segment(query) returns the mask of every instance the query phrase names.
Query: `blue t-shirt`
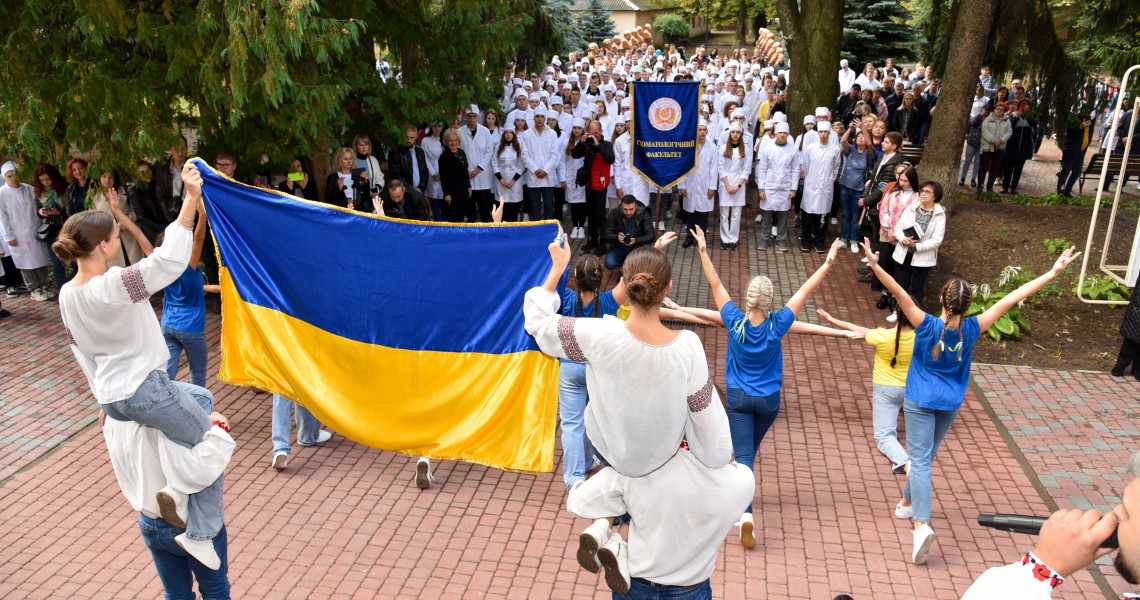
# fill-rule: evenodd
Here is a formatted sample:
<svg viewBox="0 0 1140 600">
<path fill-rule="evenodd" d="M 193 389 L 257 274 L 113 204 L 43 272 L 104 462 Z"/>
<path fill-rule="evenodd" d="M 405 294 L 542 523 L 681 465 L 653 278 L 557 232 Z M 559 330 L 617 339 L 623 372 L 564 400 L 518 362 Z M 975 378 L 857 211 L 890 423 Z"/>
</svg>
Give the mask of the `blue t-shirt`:
<svg viewBox="0 0 1140 600">
<path fill-rule="evenodd" d="M 607 315 L 616 316 L 620 307 L 614 299 L 613 292 L 609 291 L 599 294 L 595 301 L 582 305 L 580 310 L 577 305 L 580 296 L 577 291 L 567 288 L 562 292 L 562 301 L 559 314 L 571 317 L 594 318 L 594 302 L 598 303 L 597 319 Z M 573 362 L 563 359 L 559 359 L 563 362 Z"/>
<path fill-rule="evenodd" d="M 905 397 L 924 408 L 934 410 L 957 410 L 963 402 L 972 363 L 972 349 L 981 332 L 976 316 L 962 319 L 959 329 L 955 330 L 947 329 L 943 337 L 944 322 L 940 318 L 928 313 L 921 324 L 915 331 L 915 342 L 906 382 Z M 942 337 L 942 346 L 937 360 L 931 355 L 934 348 Z"/>
<path fill-rule="evenodd" d="M 175 330 L 194 333 L 205 331 L 205 307 L 203 274 L 199 268 L 188 266 L 180 277 L 164 289 L 164 300 L 161 325 Z"/>
<path fill-rule="evenodd" d="M 781 341 L 795 320 L 795 315 L 789 308 L 784 307 L 756 326 L 752 325 L 742 311 L 731 300 L 721 308 L 721 316 L 729 334 L 729 341 L 725 368 L 727 388 L 741 389 L 749 396 L 768 396 L 782 389 L 782 348 Z M 739 332 L 737 328 L 742 328 L 743 338 Z"/>
</svg>

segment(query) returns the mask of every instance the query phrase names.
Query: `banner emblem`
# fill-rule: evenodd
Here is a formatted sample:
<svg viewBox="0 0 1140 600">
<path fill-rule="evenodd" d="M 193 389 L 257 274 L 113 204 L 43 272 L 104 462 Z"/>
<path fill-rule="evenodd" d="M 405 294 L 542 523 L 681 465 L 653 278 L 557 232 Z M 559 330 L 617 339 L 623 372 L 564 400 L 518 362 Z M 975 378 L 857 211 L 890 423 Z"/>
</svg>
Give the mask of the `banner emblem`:
<svg viewBox="0 0 1140 600">
<path fill-rule="evenodd" d="M 682 110 L 680 104 L 674 99 L 665 97 L 655 100 L 650 106 L 648 112 L 649 121 L 655 129 L 662 131 L 669 131 L 673 129 L 681 122 Z"/>
</svg>

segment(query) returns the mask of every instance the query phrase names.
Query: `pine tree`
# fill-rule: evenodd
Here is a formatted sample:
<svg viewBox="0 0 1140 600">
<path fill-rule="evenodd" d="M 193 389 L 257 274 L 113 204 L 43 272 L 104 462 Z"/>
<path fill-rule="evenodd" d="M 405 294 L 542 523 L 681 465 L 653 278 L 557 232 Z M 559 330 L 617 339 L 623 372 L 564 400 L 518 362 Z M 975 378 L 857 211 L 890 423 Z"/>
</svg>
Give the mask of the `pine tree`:
<svg viewBox="0 0 1140 600">
<path fill-rule="evenodd" d="M 889 57 L 898 63 L 911 57 L 918 42 L 915 27 L 906 23 L 911 16 L 900 0 L 849 0 L 845 3 L 842 57 L 850 59 L 852 65 L 861 65 L 870 62 L 880 65 Z M 855 71 L 862 71 L 857 66 Z"/>
<path fill-rule="evenodd" d="M 578 23 L 570 11 L 570 0 L 543 0 L 542 4 L 545 11 L 551 18 L 555 31 L 560 32 L 561 36 L 561 45 L 558 52 L 564 57 L 571 52 L 584 50 L 588 44 L 582 34 Z"/>
<path fill-rule="evenodd" d="M 616 33 L 615 25 L 609 12 L 603 9 L 602 0 L 590 0 L 586 11 L 580 14 L 578 22 L 581 33 L 587 44 L 593 42 L 601 44 L 603 40 L 613 37 Z"/>
</svg>

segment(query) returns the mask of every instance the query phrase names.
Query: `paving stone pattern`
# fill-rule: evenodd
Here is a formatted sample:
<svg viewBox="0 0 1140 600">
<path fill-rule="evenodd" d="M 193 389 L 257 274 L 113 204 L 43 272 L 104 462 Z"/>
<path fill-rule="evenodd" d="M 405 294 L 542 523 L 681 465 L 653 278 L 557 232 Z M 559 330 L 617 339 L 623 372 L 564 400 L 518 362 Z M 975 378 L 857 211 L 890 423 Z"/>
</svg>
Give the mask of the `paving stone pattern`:
<svg viewBox="0 0 1140 600">
<path fill-rule="evenodd" d="M 974 523 L 978 512 L 1046 514 L 1052 506 L 1109 506 L 1126 481 L 1120 470 L 1130 452 L 1140 386 L 1098 374 L 976 366 L 978 396 L 972 389 L 934 467 L 934 523 L 938 538 L 927 566 L 908 565 L 911 540 L 907 524 L 891 514 L 904 482 L 874 447 L 871 419 L 871 348 L 862 342 L 799 335 L 785 339 L 783 410 L 756 458 L 758 547 L 745 552 L 732 531 L 727 537 L 712 581 L 714 598 L 829 599 L 841 592 L 858 598 L 958 598 L 985 568 L 1011 562 L 1033 546 L 1033 538 L 980 528 Z M 358 445 L 338 435 L 321 447 L 295 449 L 283 473 L 270 469 L 270 395 L 217 382 L 219 318 L 208 317 L 208 338 L 212 346 L 208 386 L 216 395 L 218 409 L 231 418 L 238 447 L 226 476 L 227 525 L 230 536 L 230 576 L 237 598 L 609 598 L 604 582 L 575 564 L 576 533 L 587 524 L 566 514 L 559 450 L 553 474 L 523 475 L 463 463 L 437 462 L 433 489 L 421 492 L 413 484 L 414 459 Z M 63 338 L 56 304 L 4 299 L 13 316 L 0 325 L 0 598 L 159 598 L 163 592 L 130 510 L 118 490 L 95 419 L 95 404 Z M 778 301 L 783 303 L 824 259 L 818 254 L 756 252 L 754 211 L 746 209 L 739 252 L 721 252 L 714 218 L 710 252 L 732 296 L 741 300 L 750 275 L 764 273 L 776 280 Z M 886 325 L 868 287 L 854 280 L 859 256 L 843 251 L 801 318 L 813 321 L 816 304 L 843 319 L 867 325 Z M 712 307 L 695 248 L 681 249 L 679 242 L 667 250 L 674 261 L 675 300 L 684 304 Z M 1083 570 L 1059 588 L 1056 598 L 1104 598 L 1100 577 Z M 698 326 L 717 384 L 724 385 L 725 331 Z M 1108 575 L 1108 585 L 1123 591 L 1121 580 Z"/>
</svg>

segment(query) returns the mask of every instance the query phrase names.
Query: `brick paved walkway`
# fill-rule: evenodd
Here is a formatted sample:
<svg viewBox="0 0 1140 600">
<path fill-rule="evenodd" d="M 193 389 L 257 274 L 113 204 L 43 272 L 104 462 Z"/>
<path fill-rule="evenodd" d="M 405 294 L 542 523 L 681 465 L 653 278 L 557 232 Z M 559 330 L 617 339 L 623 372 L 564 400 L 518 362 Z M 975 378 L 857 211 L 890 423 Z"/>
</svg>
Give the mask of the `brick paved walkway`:
<svg viewBox="0 0 1140 600">
<path fill-rule="evenodd" d="M 870 401 L 870 346 L 840 339 L 791 336 L 786 341 L 783 411 L 758 453 L 758 547 L 745 552 L 729 534 L 713 579 L 714 597 L 828 599 L 844 591 L 858 598 L 957 598 L 985 568 L 1010 562 L 1033 545 L 1030 537 L 981 529 L 974 523 L 978 512 L 1046 513 L 1056 506 L 1109 506 L 1124 487 L 1123 472 L 1140 407 L 1140 384 L 1099 374 L 976 365 L 975 383 L 936 463 L 933 524 L 939 536 L 927 566 L 907 565 L 910 541 L 907 525 L 891 516 L 904 482 L 874 448 Z M 572 538 L 584 524 L 566 514 L 558 453 L 554 472 L 533 477 L 449 461 L 436 465 L 437 484 L 427 492 L 414 488 L 411 459 L 361 446 L 338 435 L 322 447 L 295 449 L 285 473 L 270 470 L 270 395 L 216 382 L 217 355 L 210 364 L 210 384 L 220 410 L 233 420 L 238 448 L 227 474 L 227 516 L 235 598 L 608 598 L 603 582 L 576 567 Z M 0 325 L 0 598 L 159 598 L 162 589 L 129 509 L 117 488 L 95 420 L 94 403 L 59 331 L 57 305 L 22 299 L 3 301 L 14 314 Z M 739 299 L 750 275 L 763 272 L 777 280 L 778 302 L 787 298 L 823 258 L 815 254 L 756 252 L 754 213 L 746 209 L 739 252 L 721 252 L 714 236 L 713 257 L 731 293 Z M 845 251 L 801 317 L 813 321 L 815 304 L 844 319 L 867 325 L 883 324 L 870 289 L 853 281 L 859 258 Z M 711 306 L 695 250 L 672 246 L 677 302 Z M 1118 576 L 1081 571 L 1059 589 L 1058 598 L 1104 598 L 1106 589 L 1127 590 Z M 721 386 L 725 332 L 697 327 Z M 208 318 L 209 340 L 216 345 L 220 320 Z"/>
</svg>

